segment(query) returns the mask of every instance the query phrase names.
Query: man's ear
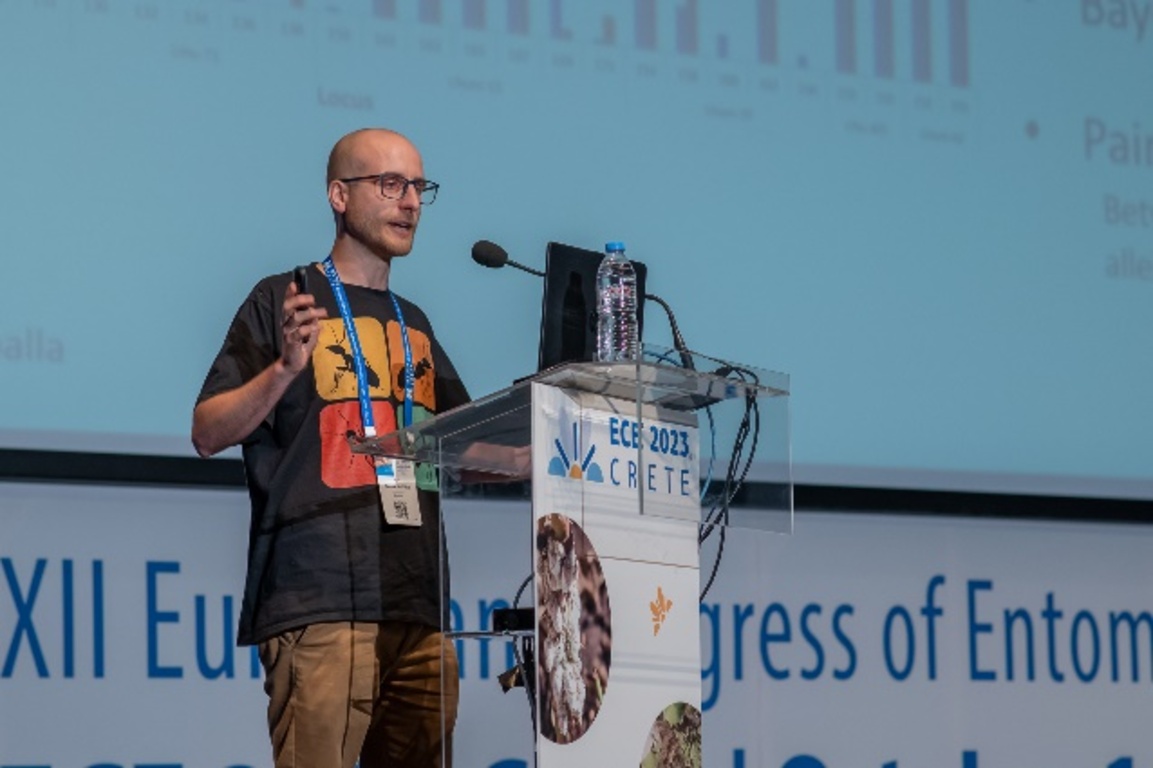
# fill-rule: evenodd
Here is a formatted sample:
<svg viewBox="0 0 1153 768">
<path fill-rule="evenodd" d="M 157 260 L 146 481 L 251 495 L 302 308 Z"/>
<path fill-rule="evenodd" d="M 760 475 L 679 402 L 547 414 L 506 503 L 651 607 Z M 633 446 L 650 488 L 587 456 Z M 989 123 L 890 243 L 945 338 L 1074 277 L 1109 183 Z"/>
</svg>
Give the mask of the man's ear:
<svg viewBox="0 0 1153 768">
<path fill-rule="evenodd" d="M 348 186 L 339 180 L 332 180 L 328 186 L 328 198 L 331 206 L 334 212 L 339 215 L 344 213 L 347 206 Z"/>
</svg>

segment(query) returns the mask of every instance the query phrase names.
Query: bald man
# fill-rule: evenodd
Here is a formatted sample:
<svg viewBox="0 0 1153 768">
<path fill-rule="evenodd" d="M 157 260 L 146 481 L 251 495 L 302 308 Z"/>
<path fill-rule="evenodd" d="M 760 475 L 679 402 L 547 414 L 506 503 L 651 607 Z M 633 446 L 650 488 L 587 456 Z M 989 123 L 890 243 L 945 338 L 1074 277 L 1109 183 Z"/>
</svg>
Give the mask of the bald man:
<svg viewBox="0 0 1153 768">
<path fill-rule="evenodd" d="M 410 253 L 423 206 L 434 202 L 438 186 L 425 178 L 421 155 L 407 138 L 389 130 L 363 129 L 342 137 L 330 151 L 326 192 L 337 230 L 328 258 L 305 265 L 307 288 L 299 290 L 290 271 L 260 280 L 240 307 L 201 390 L 193 415 L 192 442 L 202 457 L 241 444 L 252 510 L 246 580 L 238 637 L 240 645 L 259 645 L 269 699 L 268 722 L 276 766 L 361 768 L 450 765 L 450 742 L 441 733 L 455 722 L 459 680 L 453 646 L 440 632 L 447 623 L 447 588 L 438 577 L 441 548 L 436 474 L 431 468 L 352 455 L 346 436 L 371 428 L 381 435 L 466 402 L 469 397 L 422 310 L 389 289 L 393 261 Z"/>
</svg>

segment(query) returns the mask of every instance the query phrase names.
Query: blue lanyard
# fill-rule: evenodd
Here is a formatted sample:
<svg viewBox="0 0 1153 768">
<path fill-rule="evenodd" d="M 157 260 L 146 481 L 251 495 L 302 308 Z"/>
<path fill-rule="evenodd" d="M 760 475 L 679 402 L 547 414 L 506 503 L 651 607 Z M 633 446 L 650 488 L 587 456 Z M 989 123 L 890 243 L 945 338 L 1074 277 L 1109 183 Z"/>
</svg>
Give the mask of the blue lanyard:
<svg viewBox="0 0 1153 768">
<path fill-rule="evenodd" d="M 411 349 L 407 329 L 399 303 L 394 293 L 389 289 L 389 294 L 400 330 L 404 357 L 404 381 L 403 422 L 402 426 L 406 428 L 412 424 L 413 419 L 412 415 L 415 383 L 415 375 Z"/>
<path fill-rule="evenodd" d="M 338 306 L 350 345 L 357 382 L 358 399 L 365 436 L 370 437 L 377 435 L 371 404 L 366 366 L 347 296 L 330 254 L 323 262 L 323 267 Z M 405 388 L 403 406 L 403 426 L 408 427 L 412 422 L 412 406 L 415 383 L 415 376 L 408 333 L 399 303 L 394 294 L 389 291 L 397 321 L 400 327 L 404 357 L 404 376 Z M 387 369 L 383 374 L 391 378 L 391 372 Z"/>
</svg>

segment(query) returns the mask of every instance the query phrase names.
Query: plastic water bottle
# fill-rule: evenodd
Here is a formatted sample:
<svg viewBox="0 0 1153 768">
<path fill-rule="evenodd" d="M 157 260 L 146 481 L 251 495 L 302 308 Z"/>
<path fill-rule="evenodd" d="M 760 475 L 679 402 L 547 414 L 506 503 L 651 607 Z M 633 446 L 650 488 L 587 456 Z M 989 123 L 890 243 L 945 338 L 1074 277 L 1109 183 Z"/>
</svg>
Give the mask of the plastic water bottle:
<svg viewBox="0 0 1153 768">
<path fill-rule="evenodd" d="M 633 361 L 638 357 L 637 289 L 635 270 L 625 255 L 625 245 L 616 241 L 605 244 L 606 254 L 601 261 L 597 274 L 597 362 Z"/>
</svg>

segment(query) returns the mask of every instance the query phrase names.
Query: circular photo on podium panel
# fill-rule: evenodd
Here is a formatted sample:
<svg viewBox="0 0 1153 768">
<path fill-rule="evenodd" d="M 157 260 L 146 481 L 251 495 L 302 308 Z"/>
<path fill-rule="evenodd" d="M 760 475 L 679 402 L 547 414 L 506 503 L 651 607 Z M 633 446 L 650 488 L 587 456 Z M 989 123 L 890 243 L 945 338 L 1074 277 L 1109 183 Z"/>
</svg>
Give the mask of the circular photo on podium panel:
<svg viewBox="0 0 1153 768">
<path fill-rule="evenodd" d="M 702 714 L 695 706 L 683 702 L 677 702 L 665 708 L 656 719 L 648 735 L 639 765 L 642 768 L 701 768 L 702 751 L 701 746 L 701 732 Z"/>
<path fill-rule="evenodd" d="M 588 537 L 578 525 L 566 516 L 554 514 L 537 519 L 535 574 L 537 589 L 537 614 L 539 641 L 537 666 L 540 730 L 543 737 L 557 744 L 566 744 L 576 741 L 586 732 L 598 715 L 607 688 L 611 663 L 612 632 L 609 596 L 601 564 Z"/>
</svg>

